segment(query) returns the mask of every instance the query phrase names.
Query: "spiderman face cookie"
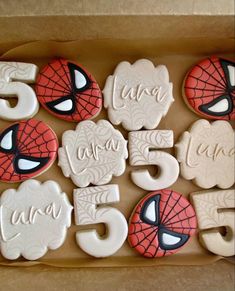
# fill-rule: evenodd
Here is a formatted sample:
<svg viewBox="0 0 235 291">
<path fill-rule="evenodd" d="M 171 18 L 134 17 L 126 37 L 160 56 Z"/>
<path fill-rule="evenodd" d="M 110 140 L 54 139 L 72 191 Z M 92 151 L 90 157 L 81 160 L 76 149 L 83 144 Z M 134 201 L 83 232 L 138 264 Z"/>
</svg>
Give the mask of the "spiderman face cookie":
<svg viewBox="0 0 235 291">
<path fill-rule="evenodd" d="M 169 190 L 161 190 L 149 193 L 146 197 L 139 202 L 134 210 L 129 223 L 129 230 L 128 239 L 130 246 L 140 253 L 142 255 L 150 258 L 166 256 L 174 254 L 183 246 L 187 243 L 190 238 L 195 232 L 197 224 L 194 210 L 190 203 L 181 195 L 176 192 Z"/>
<path fill-rule="evenodd" d="M 16 123 L 5 129 L 0 135 L 0 181 L 9 182 L 19 182 L 37 176 L 48 169 L 56 159 L 58 147 L 58 143 L 57 138 L 52 129 L 47 126 L 44 122 L 33 119 L 29 119 L 29 120 Z"/>
<path fill-rule="evenodd" d="M 184 86 L 184 96 L 187 103 L 191 109 L 200 115 L 206 118 L 212 119 L 235 120 L 235 62 L 217 57 L 211 57 L 201 61 L 191 69 L 185 79 Z"/>
<path fill-rule="evenodd" d="M 76 122 L 93 118 L 100 112 L 102 105 L 102 94 L 98 85 L 92 75 L 80 66 L 72 62 L 62 59 L 56 59 L 52 61 L 41 70 L 37 78 L 35 90 L 39 101 L 45 109 L 57 117 L 67 121 Z"/>
</svg>

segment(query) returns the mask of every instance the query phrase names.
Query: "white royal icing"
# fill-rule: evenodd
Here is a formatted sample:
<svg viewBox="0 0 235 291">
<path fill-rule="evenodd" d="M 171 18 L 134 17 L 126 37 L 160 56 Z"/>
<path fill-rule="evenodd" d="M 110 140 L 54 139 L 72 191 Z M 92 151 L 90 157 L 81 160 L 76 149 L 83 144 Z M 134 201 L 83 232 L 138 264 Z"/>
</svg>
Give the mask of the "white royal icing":
<svg viewBox="0 0 235 291">
<path fill-rule="evenodd" d="M 40 162 L 33 161 L 21 158 L 21 159 L 18 160 L 18 165 L 19 169 L 24 170 L 28 170 L 36 168 L 39 164 L 40 166 Z"/>
<path fill-rule="evenodd" d="M 71 99 L 70 99 L 63 101 L 60 103 L 54 106 L 54 108 L 56 108 L 58 110 L 66 112 L 66 111 L 70 111 L 72 109 L 73 105 L 73 103 Z"/>
<path fill-rule="evenodd" d="M 228 67 L 229 76 L 230 84 L 233 86 L 235 86 L 235 66 L 229 65 L 228 65 L 227 69 Z"/>
<path fill-rule="evenodd" d="M 1 148 L 8 150 L 12 149 L 13 145 L 13 139 L 12 141 L 13 135 L 13 130 L 9 130 L 11 131 L 7 132 L 7 134 L 5 134 L 5 135 L 2 139 L 0 144 Z"/>
<path fill-rule="evenodd" d="M 229 105 L 228 100 L 225 98 L 221 100 L 212 106 L 208 108 L 209 111 L 218 113 L 227 111 L 229 107 Z"/>
<path fill-rule="evenodd" d="M 75 84 L 77 89 L 79 89 L 85 87 L 86 83 L 86 79 L 84 75 L 80 72 L 77 70 L 75 70 Z"/>
<path fill-rule="evenodd" d="M 157 221 L 156 220 L 156 202 L 154 201 L 152 201 L 148 206 L 146 210 L 145 209 L 145 214 L 144 214 L 147 219 L 153 222 Z"/>
<path fill-rule="evenodd" d="M 163 243 L 166 245 L 174 245 L 178 243 L 181 239 L 178 237 L 165 233 L 163 233 L 162 238 Z"/>
</svg>

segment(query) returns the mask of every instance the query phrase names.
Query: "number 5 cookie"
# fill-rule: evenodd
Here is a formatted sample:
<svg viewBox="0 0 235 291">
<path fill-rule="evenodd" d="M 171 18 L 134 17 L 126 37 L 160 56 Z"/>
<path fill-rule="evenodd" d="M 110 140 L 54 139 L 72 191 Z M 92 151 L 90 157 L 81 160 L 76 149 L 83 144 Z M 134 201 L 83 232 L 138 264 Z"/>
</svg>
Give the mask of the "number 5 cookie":
<svg viewBox="0 0 235 291">
<path fill-rule="evenodd" d="M 70 177 L 75 184 L 80 187 L 86 187 L 91 183 L 94 185 L 102 185 L 107 183 L 112 179 L 112 175 L 119 176 L 124 173 L 126 165 L 126 160 L 128 156 L 127 147 L 127 142 L 119 131 L 113 128 L 113 127 L 107 120 L 99 120 L 97 124 L 92 121 L 84 121 L 78 124 L 75 131 L 69 130 L 64 133 L 62 139 L 62 147 L 58 150 L 59 160 L 59 165 L 66 177 Z"/>
<path fill-rule="evenodd" d="M 188 131 L 184 132 L 175 146 L 177 153 L 177 158 L 180 163 L 181 174 L 185 179 L 194 181 L 196 185 L 206 189 L 216 186 L 225 189 L 231 187 L 234 183 L 234 157 L 235 153 L 234 140 L 234 131 L 229 123 L 225 121 L 216 121 L 210 124 L 207 120 L 202 119 L 195 122 Z"/>
<path fill-rule="evenodd" d="M 120 249 L 126 239 L 128 230 L 126 219 L 120 211 L 106 204 L 115 203 L 119 201 L 119 190 L 118 185 L 105 185 L 103 186 L 90 187 L 74 190 L 74 201 L 75 223 L 77 225 L 90 225 L 100 223 L 105 224 L 106 230 L 105 235 L 100 236 L 95 229 L 80 230 L 76 234 L 76 241 L 83 251 L 95 257 L 109 257 Z"/>
<path fill-rule="evenodd" d="M 147 129 L 154 129 L 159 123 L 162 117 L 166 115 L 170 106 L 174 100 L 172 93 L 172 83 L 169 82 L 169 76 L 167 68 L 163 65 L 159 65 L 155 67 L 151 61 L 144 59 L 136 61 L 132 66 L 129 62 L 121 62 L 116 68 L 113 75 L 108 77 L 103 91 L 104 97 L 104 107 L 108 109 L 108 115 L 109 119 L 113 124 L 117 125 L 121 123 L 126 130 L 138 130 L 143 127 Z"/>
<path fill-rule="evenodd" d="M 11 120 L 17 120 L 29 118 L 34 116 L 38 112 L 39 106 L 36 95 L 33 89 L 25 83 L 33 83 L 36 77 L 38 69 L 36 65 L 27 63 L 15 62 L 0 62 L 0 96 L 7 97 L 13 97 L 15 96 L 19 99 L 15 107 L 11 107 L 9 101 L 0 98 L 0 118 Z"/>
<path fill-rule="evenodd" d="M 200 229 L 199 235 L 199 239 L 203 246 L 213 253 L 223 256 L 235 256 L 235 194 L 234 189 L 230 190 L 210 191 L 210 190 L 198 192 L 191 193 L 191 199 L 193 202 L 198 220 L 199 229 Z M 226 228 L 226 235 L 221 235 L 218 229 L 220 227 Z"/>
<path fill-rule="evenodd" d="M 167 130 L 146 130 L 144 131 L 138 131 L 130 132 L 128 136 L 129 140 L 129 152 L 130 156 L 129 161 L 130 165 L 134 166 L 147 165 L 156 165 L 159 171 L 157 177 L 152 177 L 147 170 L 139 169 L 141 170 L 132 171 L 131 174 L 132 181 L 138 186 L 146 190 L 152 190 L 162 189 L 166 188 L 172 184 L 177 180 L 179 173 L 179 165 L 176 159 L 171 155 L 165 152 L 158 150 L 160 148 L 169 148 L 173 147 L 173 131 Z"/>
</svg>

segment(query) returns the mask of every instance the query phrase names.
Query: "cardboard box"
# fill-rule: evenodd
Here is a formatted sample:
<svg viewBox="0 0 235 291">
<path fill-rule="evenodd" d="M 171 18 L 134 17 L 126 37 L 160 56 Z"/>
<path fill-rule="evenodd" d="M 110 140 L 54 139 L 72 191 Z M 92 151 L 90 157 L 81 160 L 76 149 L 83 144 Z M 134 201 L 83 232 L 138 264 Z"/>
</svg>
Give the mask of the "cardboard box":
<svg viewBox="0 0 235 291">
<path fill-rule="evenodd" d="M 24 1 L 17 6 L 17 1 L 0 2 L 0 51 L 4 60 L 26 61 L 41 65 L 54 56 L 61 56 L 79 61 L 93 73 L 102 89 L 107 76 L 112 73 L 117 63 L 123 60 L 128 60 L 132 62 L 140 58 L 150 58 L 155 64 L 164 63 L 169 68 L 171 81 L 175 84 L 174 93 L 176 101 L 170 110 L 166 118 L 162 119 L 159 129 L 173 129 L 175 133 L 175 140 L 198 117 L 187 109 L 181 97 L 180 86 L 183 76 L 193 63 L 204 56 L 215 54 L 223 56 L 231 56 L 234 52 L 234 2 L 229 0 L 223 1 L 200 0 L 196 1 L 161 1 L 147 0 L 143 2 L 131 0 L 125 1 L 68 1 L 62 0 L 50 2 Z M 39 262 L 55 266 L 85 267 L 155 266 L 159 264 L 179 265 L 204 264 L 211 263 L 221 258 L 210 254 L 200 246 L 196 238 L 178 254 L 160 261 L 140 258 L 125 244 L 121 250 L 113 257 L 101 260 L 91 259 L 80 251 L 74 241 L 74 234 L 78 228 L 73 226 L 69 232 L 65 245 L 59 250 L 50 252 Z M 137 202 L 146 192 L 132 185 L 128 178 L 130 167 L 124 177 L 112 179 L 112 183 L 119 183 L 121 194 L 121 201 L 117 207 L 129 218 L 132 209 Z M 60 180 L 63 190 L 71 196 L 74 185 L 64 177 L 58 167 L 54 165 L 50 170 L 37 179 L 43 181 L 50 179 Z M 63 131 L 75 126 L 52 117 L 41 109 L 37 117 L 47 121 L 61 138 Z M 190 192 L 199 189 L 190 182 L 179 179 L 176 184 L 171 187 L 187 196 Z M 27 262 L 23 261 L 9 262 L 2 260 L 2 264 L 17 266 L 31 266 L 38 263 Z M 1 192 L 10 186 L 1 182 L 0 187 Z M 181 112 L 177 126 L 173 117 Z M 167 265 L 169 273 L 173 274 L 175 269 Z M 6 126 L 9 122 L 1 121 L 1 129 Z M 217 265 L 208 267 L 208 270 L 217 270 Z M 106 116 L 105 110 L 97 119 Z M 232 273 L 232 267 L 225 266 Z M 151 271 L 159 270 L 154 267 Z M 38 270 L 45 268 L 38 266 Z M 231 277 L 227 280 L 232 283 Z M 41 42 L 30 43 L 37 40 Z M 126 137 L 126 133 L 120 128 Z"/>
</svg>

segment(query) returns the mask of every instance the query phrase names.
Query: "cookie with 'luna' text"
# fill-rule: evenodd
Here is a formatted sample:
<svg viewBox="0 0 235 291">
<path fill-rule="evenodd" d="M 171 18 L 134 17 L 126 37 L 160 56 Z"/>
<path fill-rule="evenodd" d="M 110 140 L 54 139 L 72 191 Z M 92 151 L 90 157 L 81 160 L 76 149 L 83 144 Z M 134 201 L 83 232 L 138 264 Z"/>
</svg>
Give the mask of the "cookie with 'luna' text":
<svg viewBox="0 0 235 291">
<path fill-rule="evenodd" d="M 62 147 L 58 150 L 59 162 L 58 163 L 66 177 L 70 177 L 75 184 L 80 187 L 86 187 L 91 183 L 94 185 L 103 185 L 109 182 L 112 178 L 112 176 L 119 176 L 124 173 L 126 166 L 126 160 L 128 156 L 127 146 L 127 142 L 119 131 L 114 128 L 107 120 L 100 120 L 96 123 L 87 120 L 79 123 L 75 130 L 71 130 L 65 131 L 62 137 Z"/>
<path fill-rule="evenodd" d="M 70 204 L 66 194 L 61 190 L 59 185 L 54 181 L 48 181 L 41 183 L 36 180 L 27 180 L 22 183 L 18 189 L 8 189 L 3 192 L 0 199 L 0 244 L 1 254 L 6 258 L 13 261 L 21 256 L 29 260 L 35 260 L 45 255 L 48 249 L 54 250 L 58 248 L 64 243 L 67 233 L 67 229 L 71 224 L 71 212 L 73 208 Z"/>
<path fill-rule="evenodd" d="M 146 59 L 141 59 L 132 64 L 126 61 L 118 64 L 113 74 L 107 78 L 105 86 L 103 90 L 104 100 L 104 107 L 108 109 L 108 117 L 111 122 L 116 125 L 121 124 L 127 130 L 138 130 L 143 127 L 147 129 L 153 129 L 158 125 L 161 120 L 167 113 L 170 106 L 174 100 L 172 93 L 173 84 L 169 82 L 169 75 L 166 66 L 162 65 L 155 66 L 152 62 Z"/>
<path fill-rule="evenodd" d="M 184 132 L 175 146 L 176 150 L 177 159 L 180 163 L 180 172 L 183 178 L 194 181 L 196 185 L 206 189 L 216 186 L 223 189 L 231 187 L 235 182 L 234 174 L 235 166 L 234 162 L 235 148 L 234 143 L 235 137 L 233 127 L 226 121 L 216 121 L 211 123 L 204 119 L 200 119 L 193 124 L 188 131 Z"/>
</svg>

